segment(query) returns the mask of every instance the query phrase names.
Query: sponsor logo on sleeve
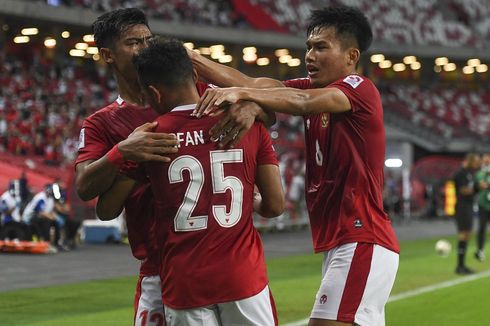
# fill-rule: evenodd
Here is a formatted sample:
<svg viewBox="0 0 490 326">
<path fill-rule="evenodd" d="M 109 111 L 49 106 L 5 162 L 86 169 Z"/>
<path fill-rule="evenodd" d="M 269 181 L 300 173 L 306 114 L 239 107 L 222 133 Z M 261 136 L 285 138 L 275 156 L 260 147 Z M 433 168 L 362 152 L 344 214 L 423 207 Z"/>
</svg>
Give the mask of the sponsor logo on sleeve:
<svg viewBox="0 0 490 326">
<path fill-rule="evenodd" d="M 82 128 L 80 132 L 79 139 L 78 150 L 79 150 L 85 147 L 85 128 Z"/>
<path fill-rule="evenodd" d="M 364 80 L 363 78 L 357 75 L 349 75 L 343 79 L 344 82 L 350 85 L 354 89 L 358 87 Z"/>
</svg>

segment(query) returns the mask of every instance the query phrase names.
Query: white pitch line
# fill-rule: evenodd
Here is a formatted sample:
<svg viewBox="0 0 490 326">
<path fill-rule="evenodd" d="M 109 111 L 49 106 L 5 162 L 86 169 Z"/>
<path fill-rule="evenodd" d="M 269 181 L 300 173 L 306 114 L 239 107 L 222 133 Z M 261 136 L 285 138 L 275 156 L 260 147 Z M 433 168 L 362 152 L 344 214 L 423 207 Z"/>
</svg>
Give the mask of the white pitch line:
<svg viewBox="0 0 490 326">
<path fill-rule="evenodd" d="M 450 287 L 469 282 L 490 276 L 490 270 L 484 272 L 459 278 L 452 280 L 424 287 L 390 296 L 388 302 L 393 302 L 416 296 L 422 294 L 435 291 L 441 289 Z M 305 319 L 283 325 L 284 326 L 305 326 L 309 323 L 309 318 Z"/>
</svg>

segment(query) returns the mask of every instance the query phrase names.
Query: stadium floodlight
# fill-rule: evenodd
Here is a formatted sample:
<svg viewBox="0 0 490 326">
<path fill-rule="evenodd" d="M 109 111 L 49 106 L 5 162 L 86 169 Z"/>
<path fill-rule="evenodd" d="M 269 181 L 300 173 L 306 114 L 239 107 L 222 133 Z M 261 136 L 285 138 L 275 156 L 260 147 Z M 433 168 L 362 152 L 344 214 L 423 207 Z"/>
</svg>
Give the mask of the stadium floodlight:
<svg viewBox="0 0 490 326">
<path fill-rule="evenodd" d="M 292 58 L 292 56 L 288 54 L 286 55 L 282 55 L 284 56 L 279 57 L 279 59 L 278 59 L 280 63 L 288 63 Z"/>
<path fill-rule="evenodd" d="M 379 63 L 385 60 L 385 56 L 382 54 L 375 54 L 371 55 L 370 59 L 372 63 Z"/>
<path fill-rule="evenodd" d="M 76 49 L 72 49 L 69 51 L 69 55 L 75 57 L 81 57 L 85 56 L 85 52 L 84 50 Z"/>
<path fill-rule="evenodd" d="M 84 35 L 82 39 L 83 39 L 83 41 L 87 43 L 91 43 L 95 41 L 94 39 L 94 35 L 92 34 L 87 34 L 85 35 Z"/>
<path fill-rule="evenodd" d="M 254 53 L 248 53 L 243 55 L 243 59 L 244 61 L 249 63 L 254 62 L 257 60 L 257 55 Z"/>
<path fill-rule="evenodd" d="M 483 73 L 488 71 L 488 66 L 485 64 L 481 64 L 477 66 L 476 67 L 476 71 L 480 73 Z"/>
<path fill-rule="evenodd" d="M 456 68 L 457 68 L 455 63 L 447 63 L 447 64 L 443 66 L 444 71 L 449 72 L 456 70 Z"/>
<path fill-rule="evenodd" d="M 390 158 L 385 160 L 385 166 L 389 168 L 398 168 L 402 166 L 403 164 L 402 160 L 398 158 Z"/>
<path fill-rule="evenodd" d="M 403 63 L 409 65 L 417 61 L 417 58 L 415 56 L 411 55 L 412 56 L 405 56 L 403 59 Z"/>
<path fill-rule="evenodd" d="M 207 47 L 201 47 L 199 48 L 200 54 L 205 55 L 210 55 L 211 53 L 210 49 Z"/>
<path fill-rule="evenodd" d="M 210 50 L 213 54 L 213 52 L 218 52 L 219 54 L 219 52 L 223 53 L 225 49 L 224 45 L 220 44 L 216 45 L 214 45 L 210 46 Z"/>
<path fill-rule="evenodd" d="M 97 52 L 97 54 L 94 54 L 92 57 L 93 60 L 96 61 L 100 60 L 100 56 Z"/>
<path fill-rule="evenodd" d="M 48 48 L 53 48 L 56 46 L 56 42 L 57 43 L 55 39 L 50 37 L 47 37 L 44 42 L 45 47 Z"/>
<path fill-rule="evenodd" d="M 416 61 L 416 62 L 411 63 L 410 66 L 412 70 L 419 70 L 421 67 L 421 63 Z"/>
<path fill-rule="evenodd" d="M 462 72 L 465 74 L 470 74 L 474 73 L 475 69 L 474 67 L 470 66 L 466 66 L 462 68 Z"/>
<path fill-rule="evenodd" d="M 212 59 L 216 59 L 215 60 L 220 58 L 226 54 L 222 51 L 212 51 L 210 56 L 211 56 Z"/>
<path fill-rule="evenodd" d="M 439 57 L 435 59 L 435 64 L 439 66 L 443 66 L 449 63 L 449 61 L 447 57 Z"/>
<path fill-rule="evenodd" d="M 89 47 L 87 43 L 76 43 L 75 45 L 75 49 L 80 50 L 87 50 L 88 48 Z"/>
<path fill-rule="evenodd" d="M 189 49 L 192 50 L 194 49 L 194 43 L 190 42 L 186 42 L 185 44 L 184 42 L 184 46 Z"/>
<path fill-rule="evenodd" d="M 61 34 L 62 38 L 66 39 L 70 37 L 70 32 L 68 31 L 63 31 Z"/>
<path fill-rule="evenodd" d="M 301 64 L 301 60 L 298 58 L 294 58 L 290 60 L 287 63 L 288 66 L 293 67 L 299 66 Z"/>
<path fill-rule="evenodd" d="M 264 66 L 269 65 L 270 61 L 267 57 L 262 57 L 257 59 L 256 64 L 259 66 Z"/>
<path fill-rule="evenodd" d="M 440 73 L 442 70 L 441 66 L 436 65 L 434 66 L 434 70 L 436 73 Z"/>
<path fill-rule="evenodd" d="M 96 47 L 88 47 L 86 50 L 87 53 L 90 54 L 98 54 L 98 48 Z"/>
<path fill-rule="evenodd" d="M 40 31 L 36 28 L 24 28 L 21 30 L 21 34 L 27 36 L 33 35 L 37 35 L 39 32 Z"/>
<path fill-rule="evenodd" d="M 380 64 L 378 64 L 380 68 L 384 69 L 389 68 L 392 66 L 392 62 L 389 60 L 384 60 L 380 62 L 378 63 Z"/>
<path fill-rule="evenodd" d="M 400 72 L 406 70 L 406 67 L 404 63 L 397 63 L 393 65 L 393 70 L 396 72 Z"/>
<path fill-rule="evenodd" d="M 16 36 L 13 41 L 15 42 L 13 43 L 19 44 L 24 43 L 28 43 L 30 40 L 29 36 Z"/>
<path fill-rule="evenodd" d="M 232 61 L 233 59 L 231 55 L 225 55 L 221 57 L 217 60 L 221 63 L 228 63 Z"/>
<path fill-rule="evenodd" d="M 279 57 L 290 54 L 288 49 L 276 49 L 274 53 L 276 57 Z"/>
<path fill-rule="evenodd" d="M 242 51 L 244 55 L 250 54 L 254 54 L 258 51 L 257 50 L 255 47 L 247 47 L 243 48 L 243 51 Z"/>
<path fill-rule="evenodd" d="M 475 67 L 481 64 L 481 63 L 480 59 L 476 58 L 472 58 L 474 59 L 468 59 L 467 64 L 467 65 L 471 67 Z"/>
</svg>

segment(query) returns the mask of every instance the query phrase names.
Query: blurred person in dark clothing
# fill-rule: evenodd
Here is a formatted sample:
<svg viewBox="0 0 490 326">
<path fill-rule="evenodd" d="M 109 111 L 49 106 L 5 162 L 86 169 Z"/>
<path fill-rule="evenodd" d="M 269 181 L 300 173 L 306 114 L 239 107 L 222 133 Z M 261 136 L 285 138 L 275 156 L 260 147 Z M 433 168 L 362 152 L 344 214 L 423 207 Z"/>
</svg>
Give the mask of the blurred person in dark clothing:
<svg viewBox="0 0 490 326">
<path fill-rule="evenodd" d="M 457 199 L 456 206 L 456 213 L 455 217 L 458 235 L 458 251 L 457 266 L 455 272 L 458 274 L 471 274 L 475 272 L 465 265 L 465 256 L 466 254 L 468 241 L 470 240 L 473 223 L 473 208 L 475 192 L 474 173 L 480 168 L 480 158 L 478 154 L 471 153 L 466 155 L 462 163 L 462 167 L 456 172 L 453 178 L 455 183 L 456 195 Z"/>
</svg>

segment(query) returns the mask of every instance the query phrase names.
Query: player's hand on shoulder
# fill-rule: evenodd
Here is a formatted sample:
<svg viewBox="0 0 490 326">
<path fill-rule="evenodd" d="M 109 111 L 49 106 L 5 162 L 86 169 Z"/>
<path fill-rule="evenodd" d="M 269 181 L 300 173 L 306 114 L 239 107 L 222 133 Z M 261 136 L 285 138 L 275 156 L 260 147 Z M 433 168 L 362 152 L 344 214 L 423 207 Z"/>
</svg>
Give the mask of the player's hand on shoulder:
<svg viewBox="0 0 490 326">
<path fill-rule="evenodd" d="M 203 115 L 211 115 L 216 114 L 225 107 L 238 102 L 244 98 L 243 88 L 237 87 L 231 87 L 229 88 L 208 88 L 205 92 L 201 97 L 195 108 L 193 115 L 200 117 Z"/>
<path fill-rule="evenodd" d="M 233 147 L 241 140 L 248 130 L 252 127 L 261 108 L 257 104 L 247 101 L 243 101 L 243 102 L 232 104 L 217 124 L 211 128 L 210 132 L 212 140 L 219 141 L 219 147 Z"/>
<path fill-rule="evenodd" d="M 138 127 L 124 140 L 119 143 L 118 147 L 124 159 L 127 160 L 137 162 L 154 161 L 169 162 L 170 158 L 166 155 L 178 152 L 177 151 L 178 141 L 174 134 L 160 133 L 152 132 L 157 125 L 157 122 L 152 122 L 150 123 L 146 123 Z"/>
</svg>

